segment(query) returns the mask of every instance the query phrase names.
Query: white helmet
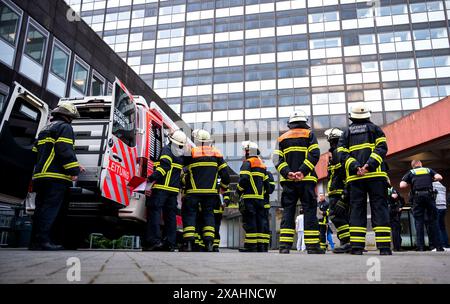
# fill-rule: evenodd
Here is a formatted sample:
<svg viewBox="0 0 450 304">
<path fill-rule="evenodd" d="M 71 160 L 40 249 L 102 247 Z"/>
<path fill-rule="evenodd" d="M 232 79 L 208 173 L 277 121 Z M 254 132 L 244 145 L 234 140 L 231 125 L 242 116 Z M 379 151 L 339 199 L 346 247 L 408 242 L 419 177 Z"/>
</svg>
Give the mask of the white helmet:
<svg viewBox="0 0 450 304">
<path fill-rule="evenodd" d="M 74 104 L 71 103 L 66 101 L 61 101 L 56 108 L 52 110 L 51 114 L 58 113 L 64 115 L 73 119 L 80 118 L 79 112 L 78 111 Z"/>
<path fill-rule="evenodd" d="M 184 132 L 183 132 L 180 130 L 175 130 L 169 137 L 170 141 L 180 146 L 184 146 L 185 145 L 187 141 L 187 137 Z"/>
<path fill-rule="evenodd" d="M 307 122 L 308 120 L 308 118 L 306 114 L 303 110 L 299 110 L 292 112 L 289 119 L 289 123 L 298 122 Z"/>
<path fill-rule="evenodd" d="M 350 118 L 359 119 L 366 119 L 371 117 L 371 112 L 368 106 L 363 102 L 359 102 L 352 105 L 350 113 Z"/>
<path fill-rule="evenodd" d="M 327 130 L 323 133 L 327 136 L 327 140 L 330 141 L 333 139 L 338 139 L 343 133 L 343 131 L 338 128 L 332 128 Z"/>
<path fill-rule="evenodd" d="M 258 147 L 257 143 L 249 141 L 243 141 L 242 143 L 242 147 L 245 152 L 248 153 L 249 156 L 257 156 L 258 154 Z"/>
<path fill-rule="evenodd" d="M 204 143 L 205 142 L 210 142 L 211 140 L 211 136 L 209 132 L 203 129 L 197 129 L 192 132 L 193 134 L 194 140 Z"/>
</svg>

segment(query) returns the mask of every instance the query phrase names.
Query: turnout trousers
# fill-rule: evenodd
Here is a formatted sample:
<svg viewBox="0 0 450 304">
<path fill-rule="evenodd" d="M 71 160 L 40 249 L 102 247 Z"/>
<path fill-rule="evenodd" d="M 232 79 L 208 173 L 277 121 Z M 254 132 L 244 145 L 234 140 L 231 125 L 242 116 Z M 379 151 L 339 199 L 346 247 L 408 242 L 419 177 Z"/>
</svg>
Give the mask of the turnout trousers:
<svg viewBox="0 0 450 304">
<path fill-rule="evenodd" d="M 326 250 L 327 248 L 327 238 L 328 220 L 326 216 L 325 217 L 319 220 L 319 234 L 320 248 Z"/>
<path fill-rule="evenodd" d="M 269 248 L 270 242 L 270 203 L 267 201 L 265 201 L 263 214 L 262 221 L 263 222 L 262 227 L 263 225 L 261 236 L 261 242 L 258 242 L 258 251 L 265 252 L 267 252 Z"/>
<path fill-rule="evenodd" d="M 373 179 L 369 178 L 353 181 L 349 184 L 350 202 L 350 219 L 349 223 L 350 229 L 350 240 L 352 248 L 360 249 L 364 249 L 365 245 L 365 238 L 367 230 L 367 194 L 369 197 L 371 212 L 372 227 L 375 233 L 375 238 L 377 249 L 386 248 L 390 248 L 391 240 L 391 229 L 389 221 L 389 213 L 387 199 L 387 183 L 385 179 Z"/>
<path fill-rule="evenodd" d="M 283 212 L 280 230 L 280 248 L 284 248 L 291 249 L 294 240 L 295 228 L 296 206 L 299 199 L 300 199 L 304 212 L 304 236 L 306 248 L 307 249 L 319 248 L 319 233 L 318 220 L 316 214 L 317 207 L 315 191 L 315 187 L 316 183 L 307 181 L 303 182 L 286 182 L 282 185 L 283 189 L 281 200 L 281 204 L 283 208 Z"/>
<path fill-rule="evenodd" d="M 334 212 L 336 205 L 337 202 L 342 199 L 340 195 L 330 195 L 329 198 L 330 208 L 329 206 L 331 217 L 330 215 L 330 219 L 335 226 L 337 231 L 337 236 L 340 241 L 341 245 L 349 243 L 350 239 L 349 224 L 349 217 L 348 219 L 349 212 L 348 207 L 344 214 L 342 214 L 336 215 Z"/>
<path fill-rule="evenodd" d="M 218 196 L 214 194 L 208 195 L 210 194 L 204 195 L 188 194 L 182 207 L 183 227 L 183 235 L 184 241 L 190 241 L 194 242 L 195 238 L 197 218 L 201 215 L 202 231 L 197 232 L 200 234 L 204 242 L 213 242 L 215 235 L 215 222 L 213 210 Z M 199 215 L 199 206 L 201 208 L 201 212 Z"/>
<path fill-rule="evenodd" d="M 215 226 L 214 224 L 215 230 L 214 243 L 214 247 L 218 248 L 220 245 L 220 228 L 224 211 L 221 205 L 221 201 L 219 197 L 217 197 L 215 207 L 213 211 L 214 213 L 214 218 Z"/>
<path fill-rule="evenodd" d="M 415 220 L 416 236 L 416 241 L 417 247 L 425 247 L 424 238 L 424 225 L 428 225 L 428 233 L 429 241 L 430 245 L 437 247 L 441 247 L 440 242 L 438 237 L 437 212 L 433 199 L 432 195 L 428 193 L 420 195 L 415 194 L 413 197 L 413 216 Z"/>
<path fill-rule="evenodd" d="M 150 197 L 147 198 L 147 227 L 145 237 L 145 241 L 148 246 L 155 245 L 162 242 L 161 229 L 161 214 L 164 222 L 164 235 L 166 236 L 167 246 L 174 248 L 176 245 L 176 230 L 177 226 L 176 222 L 177 206 L 177 193 L 158 189 L 154 189 Z"/>
<path fill-rule="evenodd" d="M 31 242 L 35 244 L 41 244 L 51 242 L 51 235 L 54 224 L 63 206 L 67 204 L 69 185 L 64 183 L 44 180 L 42 181 L 35 181 L 33 188 L 36 193 L 35 206 L 35 211 L 33 217 L 33 225 L 31 238 Z"/>
<path fill-rule="evenodd" d="M 256 199 L 244 199 L 243 201 L 244 207 L 242 211 L 243 221 L 243 227 L 245 234 L 244 247 L 251 249 L 257 249 L 259 245 L 267 244 L 269 240 L 269 235 L 264 233 L 263 234 L 264 224 L 264 219 L 265 213 L 264 204 L 264 200 Z"/>
</svg>

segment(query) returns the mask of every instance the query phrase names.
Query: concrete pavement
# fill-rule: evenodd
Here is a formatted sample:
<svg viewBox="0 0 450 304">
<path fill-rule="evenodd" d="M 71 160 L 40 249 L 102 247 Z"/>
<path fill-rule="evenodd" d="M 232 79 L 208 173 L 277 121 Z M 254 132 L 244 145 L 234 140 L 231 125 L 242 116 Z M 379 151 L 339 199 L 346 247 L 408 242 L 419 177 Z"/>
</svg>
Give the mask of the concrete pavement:
<svg viewBox="0 0 450 304">
<path fill-rule="evenodd" d="M 396 253 L 392 256 L 380 256 L 375 252 L 369 252 L 363 256 L 336 255 L 329 252 L 325 255 L 310 255 L 293 251 L 288 255 L 281 255 L 274 251 L 267 253 L 240 253 L 234 250 L 225 249 L 218 253 L 205 253 L 118 251 L 80 251 L 43 252 L 23 250 L 0 249 L 0 283 L 43 283 L 51 284 L 60 283 L 64 284 L 85 283 L 176 283 L 184 284 L 195 283 L 255 283 L 262 284 L 285 283 L 432 283 L 450 283 L 450 252 L 406 252 Z M 67 278 L 74 280 L 78 264 L 66 263 L 71 256 L 80 260 L 80 281 L 70 282 Z"/>
</svg>

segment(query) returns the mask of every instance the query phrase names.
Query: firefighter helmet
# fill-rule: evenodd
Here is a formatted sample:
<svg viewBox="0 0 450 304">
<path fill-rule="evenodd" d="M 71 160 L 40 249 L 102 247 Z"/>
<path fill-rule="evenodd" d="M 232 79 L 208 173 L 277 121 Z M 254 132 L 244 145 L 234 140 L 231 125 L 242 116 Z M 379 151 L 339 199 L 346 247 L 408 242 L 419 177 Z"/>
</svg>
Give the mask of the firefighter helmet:
<svg viewBox="0 0 450 304">
<path fill-rule="evenodd" d="M 308 118 L 306 114 L 303 110 L 299 110 L 292 112 L 289 119 L 289 123 L 298 122 L 307 122 L 308 120 Z"/>
<path fill-rule="evenodd" d="M 327 130 L 323 133 L 327 136 L 327 139 L 329 142 L 334 139 L 339 139 L 339 138 L 343 133 L 343 131 L 338 128 L 332 128 Z"/>
<path fill-rule="evenodd" d="M 245 141 L 243 142 L 242 143 L 242 147 L 246 154 L 248 153 L 248 156 L 257 156 L 258 154 L 258 145 L 254 142 L 249 141 Z"/>
<path fill-rule="evenodd" d="M 171 134 L 169 136 L 170 141 L 176 144 L 176 145 L 183 146 L 186 144 L 187 140 L 187 138 L 184 132 L 180 130 L 176 130 Z"/>
<path fill-rule="evenodd" d="M 80 117 L 79 113 L 77 109 L 72 103 L 66 102 L 62 102 L 58 104 L 58 106 L 54 109 L 53 109 L 51 113 L 54 114 L 58 113 L 59 114 L 66 116 L 73 119 L 80 118 Z"/>
<path fill-rule="evenodd" d="M 211 140 L 211 136 L 209 132 L 203 129 L 196 129 L 198 130 L 194 130 L 193 133 L 194 140 L 198 141 L 199 142 L 210 142 Z"/>
<path fill-rule="evenodd" d="M 359 119 L 366 119 L 371 117 L 371 112 L 368 106 L 363 102 L 359 102 L 352 105 L 350 113 L 350 118 Z"/>
</svg>

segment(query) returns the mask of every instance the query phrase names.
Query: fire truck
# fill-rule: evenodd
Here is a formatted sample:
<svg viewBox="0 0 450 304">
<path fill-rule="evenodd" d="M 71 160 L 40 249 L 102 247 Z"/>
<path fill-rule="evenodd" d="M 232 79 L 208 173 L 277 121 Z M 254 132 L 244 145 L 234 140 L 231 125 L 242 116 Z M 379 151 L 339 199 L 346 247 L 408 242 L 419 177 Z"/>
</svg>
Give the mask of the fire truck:
<svg viewBox="0 0 450 304">
<path fill-rule="evenodd" d="M 70 187 L 69 204 L 63 211 L 64 230 L 61 239 L 65 248 L 77 248 L 90 233 L 102 233 L 106 238 L 115 239 L 126 234 L 141 235 L 146 219 L 145 192 L 133 190 L 144 181 L 153 172 L 154 164 L 159 158 L 163 144 L 167 143 L 168 134 L 179 127 L 153 101 L 149 103 L 141 96 L 133 96 L 120 80 L 115 80 L 112 96 L 102 96 L 75 98 L 63 98 L 59 102 L 72 102 L 77 108 L 81 116 L 72 122 L 75 136 L 75 150 L 79 163 L 86 169 Z M 48 106 L 17 83 L 16 88 L 12 95 L 1 126 L 0 143 L 0 165 L 13 161 L 16 165 L 21 165 L 22 170 L 0 187 L 0 200 L 15 204 L 21 204 L 27 195 L 26 186 L 31 177 L 33 167 L 31 150 L 33 139 L 46 124 L 49 114 Z M 7 132 L 15 114 L 32 120 L 34 129 L 29 131 L 28 141 L 19 143 Z M 8 154 L 4 142 L 21 149 L 14 149 Z M 34 208 L 32 203 L 27 205 L 27 213 L 33 213 Z M 8 186 L 17 185 L 15 191 Z"/>
</svg>

